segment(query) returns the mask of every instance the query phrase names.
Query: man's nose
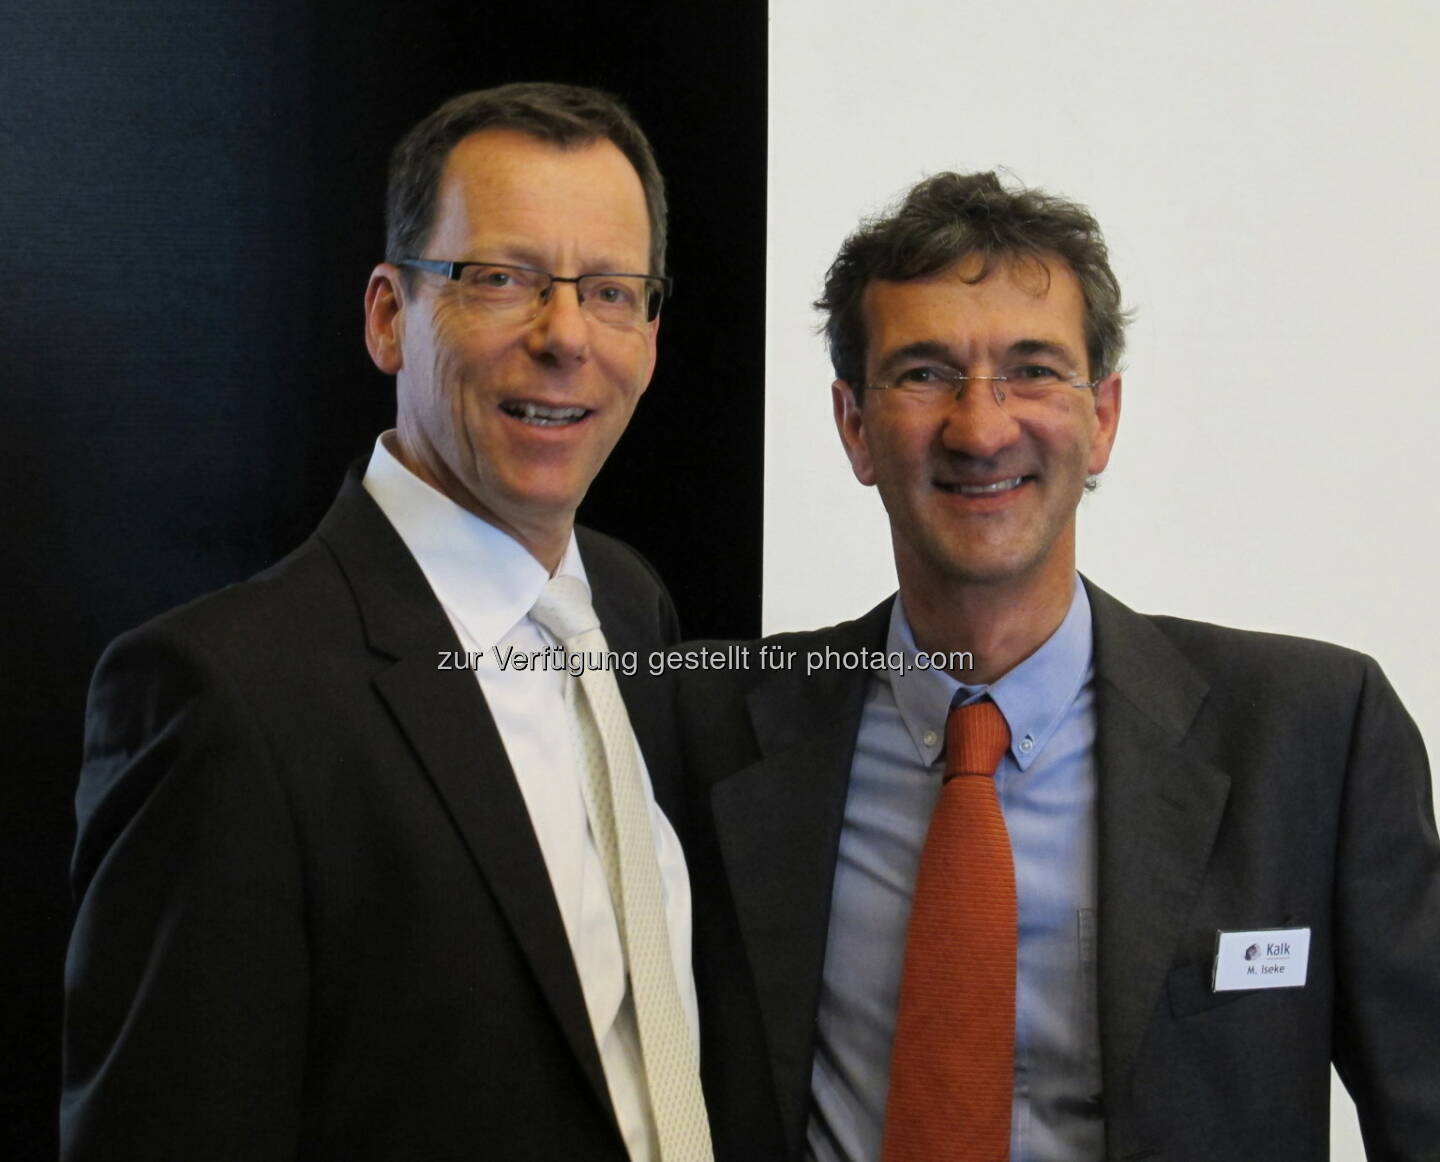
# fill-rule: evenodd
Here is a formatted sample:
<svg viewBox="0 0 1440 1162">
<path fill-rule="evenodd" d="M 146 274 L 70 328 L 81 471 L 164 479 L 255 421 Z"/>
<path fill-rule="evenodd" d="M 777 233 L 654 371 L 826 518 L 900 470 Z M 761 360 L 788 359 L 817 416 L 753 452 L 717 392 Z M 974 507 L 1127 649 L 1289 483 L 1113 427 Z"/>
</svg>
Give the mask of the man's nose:
<svg viewBox="0 0 1440 1162">
<path fill-rule="evenodd" d="M 1020 431 L 1019 424 L 1002 403 L 1004 384 L 986 377 L 976 377 L 965 381 L 953 394 L 941 435 L 944 448 L 980 458 L 992 457 L 1016 441 Z"/>
<path fill-rule="evenodd" d="M 575 283 L 555 281 L 547 296 L 537 304 L 537 311 L 530 330 L 531 352 L 538 357 L 549 357 L 563 363 L 583 362 L 587 355 L 590 336 L 590 321 L 580 302 L 578 287 Z"/>
</svg>

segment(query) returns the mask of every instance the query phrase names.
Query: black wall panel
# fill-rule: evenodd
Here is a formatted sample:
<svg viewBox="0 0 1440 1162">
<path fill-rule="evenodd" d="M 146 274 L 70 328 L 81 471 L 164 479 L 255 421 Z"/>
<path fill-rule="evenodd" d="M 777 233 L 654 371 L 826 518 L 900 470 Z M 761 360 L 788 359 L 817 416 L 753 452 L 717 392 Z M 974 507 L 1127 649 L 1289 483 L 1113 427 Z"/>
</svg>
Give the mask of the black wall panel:
<svg viewBox="0 0 1440 1162">
<path fill-rule="evenodd" d="M 384 157 L 403 129 L 453 93 L 513 79 L 555 79 L 600 85 L 623 96 L 650 133 L 671 188 L 674 297 L 661 328 L 659 371 L 633 425 L 587 500 L 581 519 L 637 544 L 668 579 L 689 633 L 744 636 L 758 631 L 762 484 L 766 26 L 764 5 L 695 0 L 683 5 L 249 3 L 158 0 L 127 6 L 80 0 L 61 5 L 6 5 L 0 16 L 0 384 L 7 422 L 0 429 L 0 495 L 4 495 L 5 659 L 0 681 L 6 759 L 0 777 L 0 895 L 5 923 L 0 983 L 0 1157 L 54 1158 L 62 959 L 69 924 L 68 863 L 86 681 L 102 647 L 113 635 L 178 602 L 251 573 L 299 542 L 325 509 L 345 469 L 393 418 L 393 385 L 370 366 L 361 341 L 361 295 L 381 245 Z"/>
</svg>

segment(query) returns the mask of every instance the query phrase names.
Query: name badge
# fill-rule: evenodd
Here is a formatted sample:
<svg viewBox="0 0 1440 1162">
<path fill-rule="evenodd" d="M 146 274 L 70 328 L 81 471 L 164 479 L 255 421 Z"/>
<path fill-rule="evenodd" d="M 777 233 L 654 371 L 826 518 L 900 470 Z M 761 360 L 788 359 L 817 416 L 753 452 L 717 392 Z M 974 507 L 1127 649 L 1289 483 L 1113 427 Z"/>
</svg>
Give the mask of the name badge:
<svg viewBox="0 0 1440 1162">
<path fill-rule="evenodd" d="M 1306 981 L 1311 930 L 1306 928 L 1231 932 L 1217 931 L 1217 945 L 1212 984 L 1213 992 L 1304 986 Z"/>
</svg>

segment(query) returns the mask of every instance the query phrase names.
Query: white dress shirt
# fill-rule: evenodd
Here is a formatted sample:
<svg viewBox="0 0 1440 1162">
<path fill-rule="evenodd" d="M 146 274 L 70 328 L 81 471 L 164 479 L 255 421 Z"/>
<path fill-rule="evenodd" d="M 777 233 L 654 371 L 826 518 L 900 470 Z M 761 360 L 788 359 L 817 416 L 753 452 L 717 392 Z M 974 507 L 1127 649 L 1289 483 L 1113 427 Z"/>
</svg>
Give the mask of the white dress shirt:
<svg viewBox="0 0 1440 1162">
<path fill-rule="evenodd" d="M 564 699 L 565 673 L 559 669 L 500 669 L 496 654 L 512 646 L 518 654 L 545 651 L 559 643 L 528 614 L 550 575 L 516 539 L 466 510 L 409 472 L 386 446 L 395 437 L 388 431 L 377 440 L 363 483 L 417 561 L 467 653 L 523 795 L 567 935 L 615 1112 L 633 1162 L 648 1162 L 657 1157 L 652 1111 L 644 1084 L 636 1018 L 626 979 L 623 951 L 606 877 L 587 817 L 583 783 L 586 776 L 575 746 Z M 691 902 L 686 864 L 677 837 L 654 799 L 648 772 L 637 745 L 638 760 L 648 796 L 676 980 L 693 1037 L 699 1038 L 691 963 Z M 587 580 L 573 533 L 556 574 Z"/>
</svg>

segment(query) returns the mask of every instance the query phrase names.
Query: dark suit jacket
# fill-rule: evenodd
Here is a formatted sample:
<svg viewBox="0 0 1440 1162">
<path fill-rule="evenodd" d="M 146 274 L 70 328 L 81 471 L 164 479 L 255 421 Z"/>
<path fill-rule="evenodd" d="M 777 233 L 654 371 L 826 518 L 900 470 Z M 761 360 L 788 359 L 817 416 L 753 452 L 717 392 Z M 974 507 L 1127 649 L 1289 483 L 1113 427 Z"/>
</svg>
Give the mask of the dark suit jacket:
<svg viewBox="0 0 1440 1162">
<path fill-rule="evenodd" d="M 116 641 L 102 658 L 91 689 L 74 871 L 79 913 L 67 961 L 63 1159 L 332 1160 L 626 1159 L 569 946 L 527 810 L 473 672 L 436 669 L 440 652 L 461 647 L 411 554 L 353 474 L 316 534 L 287 559 L 260 576 L 174 611 Z M 673 609 L 649 567 L 619 542 L 582 530 L 579 543 L 610 648 L 640 651 L 641 678 L 619 679 L 662 806 L 675 819 L 675 756 L 670 721 L 644 687 L 644 654 L 676 637 Z"/>
<path fill-rule="evenodd" d="M 1440 861 L 1427 763 L 1419 734 L 1376 665 L 1361 655 L 1320 643 L 1136 614 L 1091 585 L 1095 641 L 1099 847 L 1099 1002 L 1107 1158 L 1276 1162 L 1326 1157 L 1331 1058 L 1357 1101 L 1371 1159 L 1440 1159 Z M 678 695 L 692 786 L 690 866 L 695 893 L 703 1062 L 719 1160 L 794 1159 L 803 1144 L 834 867 L 867 674 L 833 669 L 805 677 L 808 650 L 883 649 L 890 608 L 888 601 L 857 622 L 769 640 L 799 653 L 795 668 L 686 673 Z M 1302 988 L 1213 993 L 1210 986 L 1217 931 L 1310 927 L 1309 982 Z"/>
</svg>

